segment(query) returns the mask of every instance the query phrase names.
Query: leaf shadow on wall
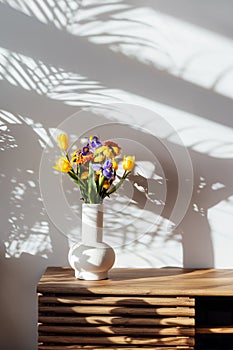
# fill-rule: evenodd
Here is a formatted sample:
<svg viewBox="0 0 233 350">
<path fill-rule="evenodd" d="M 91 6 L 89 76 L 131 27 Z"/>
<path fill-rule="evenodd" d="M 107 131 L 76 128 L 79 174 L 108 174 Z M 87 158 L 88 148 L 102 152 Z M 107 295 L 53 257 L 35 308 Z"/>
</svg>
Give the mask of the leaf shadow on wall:
<svg viewBox="0 0 233 350">
<path fill-rule="evenodd" d="M 114 52 L 109 49 L 111 43 L 98 45 L 97 43 L 88 41 L 88 36 L 80 37 L 68 32 L 64 30 L 59 30 L 51 23 L 46 24 L 41 23 L 35 18 L 27 16 L 5 5 L 1 5 L 1 29 L 3 34 L 1 46 L 12 51 L 28 55 L 42 62 L 49 67 L 51 63 L 56 67 L 61 67 L 69 72 L 82 72 L 83 75 L 112 89 L 122 89 L 153 100 L 155 97 L 154 91 L 156 91 L 156 101 L 167 104 L 203 117 L 218 122 L 221 114 L 221 123 L 232 126 L 231 120 L 232 100 L 225 96 L 219 94 L 210 87 L 210 89 L 197 85 L 178 76 L 172 76 L 168 71 L 172 66 L 167 70 L 160 70 L 158 66 L 153 66 L 147 62 L 138 62 L 136 58 L 124 55 L 119 52 Z M 62 101 L 71 105 L 75 105 L 74 97 L 71 89 L 71 94 L 63 94 Z M 213 79 L 221 80 L 221 76 L 225 75 L 225 66 L 217 75 L 214 73 Z M 4 29 L 8 22 L 15 23 L 6 33 Z M 153 54 L 155 57 L 161 52 L 155 48 Z M 39 42 L 34 39 L 38 37 L 38 32 L 43 39 Z M 155 40 L 161 40 L 161 37 L 156 35 Z M 115 68 L 117 67 L 118 74 L 114 75 Z M 130 24 L 132 19 L 124 19 Z M 116 21 L 117 29 L 121 22 Z M 146 84 L 142 84 L 141 81 L 146 81 Z M 102 94 L 106 94 L 105 88 Z M 72 53 L 67 57 L 68 52 Z M 140 54 L 140 49 L 136 51 Z M 91 105 L 94 101 L 89 101 Z M 51 48 L 51 41 L 53 44 Z"/>
</svg>

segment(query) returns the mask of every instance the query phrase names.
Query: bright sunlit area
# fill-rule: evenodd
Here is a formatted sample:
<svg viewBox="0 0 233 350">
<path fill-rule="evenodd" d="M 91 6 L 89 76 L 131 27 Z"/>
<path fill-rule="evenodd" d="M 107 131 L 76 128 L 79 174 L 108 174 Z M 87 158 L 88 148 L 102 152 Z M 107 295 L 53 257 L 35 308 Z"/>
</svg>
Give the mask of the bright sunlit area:
<svg viewBox="0 0 233 350">
<path fill-rule="evenodd" d="M 9 350 L 61 349 L 45 343 L 38 349 L 37 316 L 38 309 L 36 287 L 47 266 L 70 267 L 72 246 L 84 238 L 83 204 L 104 205 L 102 228 L 95 234 L 102 234 L 104 242 L 115 251 L 113 269 L 151 268 L 232 269 L 233 265 L 232 245 L 233 205 L 233 26 L 232 18 L 233 4 L 230 0 L 217 1 L 153 0 L 0 0 L 0 86 L 1 216 L 0 264 L 1 280 L 0 307 L 1 312 L 0 331 L 0 349 Z M 66 344 L 66 349 L 77 349 Z M 93 260 L 85 257 L 91 265 Z M 76 257 L 75 264 L 82 258 Z"/>
</svg>

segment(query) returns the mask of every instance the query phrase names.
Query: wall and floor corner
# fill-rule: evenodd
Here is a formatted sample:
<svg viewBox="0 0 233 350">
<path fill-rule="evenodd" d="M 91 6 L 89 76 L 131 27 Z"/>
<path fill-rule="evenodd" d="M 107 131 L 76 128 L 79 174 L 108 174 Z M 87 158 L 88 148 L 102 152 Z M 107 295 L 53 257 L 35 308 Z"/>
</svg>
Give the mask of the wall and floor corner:
<svg viewBox="0 0 233 350">
<path fill-rule="evenodd" d="M 232 246 L 233 170 L 232 114 L 233 106 L 233 26 L 232 19 L 233 3 L 229 0 L 218 1 L 152 0 L 107 0 L 103 2 L 92 0 L 49 0 L 0 0 L 0 68 L 1 192 L 1 229 L 0 260 L 1 283 L 0 302 L 1 311 L 0 344 L 4 350 L 32 350 L 37 348 L 37 318 L 36 285 L 46 266 L 68 265 L 67 256 L 69 247 L 79 234 L 79 195 L 71 182 L 62 177 L 63 200 L 55 192 L 61 179 L 50 170 L 58 154 L 54 134 L 56 130 L 68 132 L 71 140 L 97 131 L 105 139 L 117 139 L 128 152 L 137 155 L 137 166 L 135 175 L 118 196 L 106 204 L 106 239 L 115 246 L 117 257 L 116 266 L 129 267 L 156 267 L 171 266 L 233 268 Z"/>
</svg>

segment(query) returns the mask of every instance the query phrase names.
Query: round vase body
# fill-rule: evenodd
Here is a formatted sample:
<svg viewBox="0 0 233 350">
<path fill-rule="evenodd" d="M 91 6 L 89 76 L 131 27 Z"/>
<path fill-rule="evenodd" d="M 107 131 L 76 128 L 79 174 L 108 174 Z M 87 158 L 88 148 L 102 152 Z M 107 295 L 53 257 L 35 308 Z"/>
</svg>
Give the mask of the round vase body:
<svg viewBox="0 0 233 350">
<path fill-rule="evenodd" d="M 82 223 L 81 242 L 76 244 L 70 248 L 68 259 L 71 266 L 75 271 L 75 277 L 79 279 L 90 280 L 95 280 L 106 279 L 108 276 L 108 272 L 114 264 L 115 258 L 114 250 L 107 244 L 102 241 L 103 237 L 103 204 L 82 204 Z"/>
</svg>

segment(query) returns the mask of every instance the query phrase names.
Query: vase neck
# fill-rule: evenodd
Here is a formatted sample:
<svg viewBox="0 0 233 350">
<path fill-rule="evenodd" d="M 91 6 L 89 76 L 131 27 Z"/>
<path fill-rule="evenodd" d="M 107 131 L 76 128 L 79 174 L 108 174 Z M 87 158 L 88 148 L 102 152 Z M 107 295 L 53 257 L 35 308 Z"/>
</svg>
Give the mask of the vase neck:
<svg viewBox="0 0 233 350">
<path fill-rule="evenodd" d="M 94 242 L 102 242 L 103 234 L 103 204 L 82 204 L 82 240 L 83 244 L 85 244 L 89 245 Z"/>
</svg>

